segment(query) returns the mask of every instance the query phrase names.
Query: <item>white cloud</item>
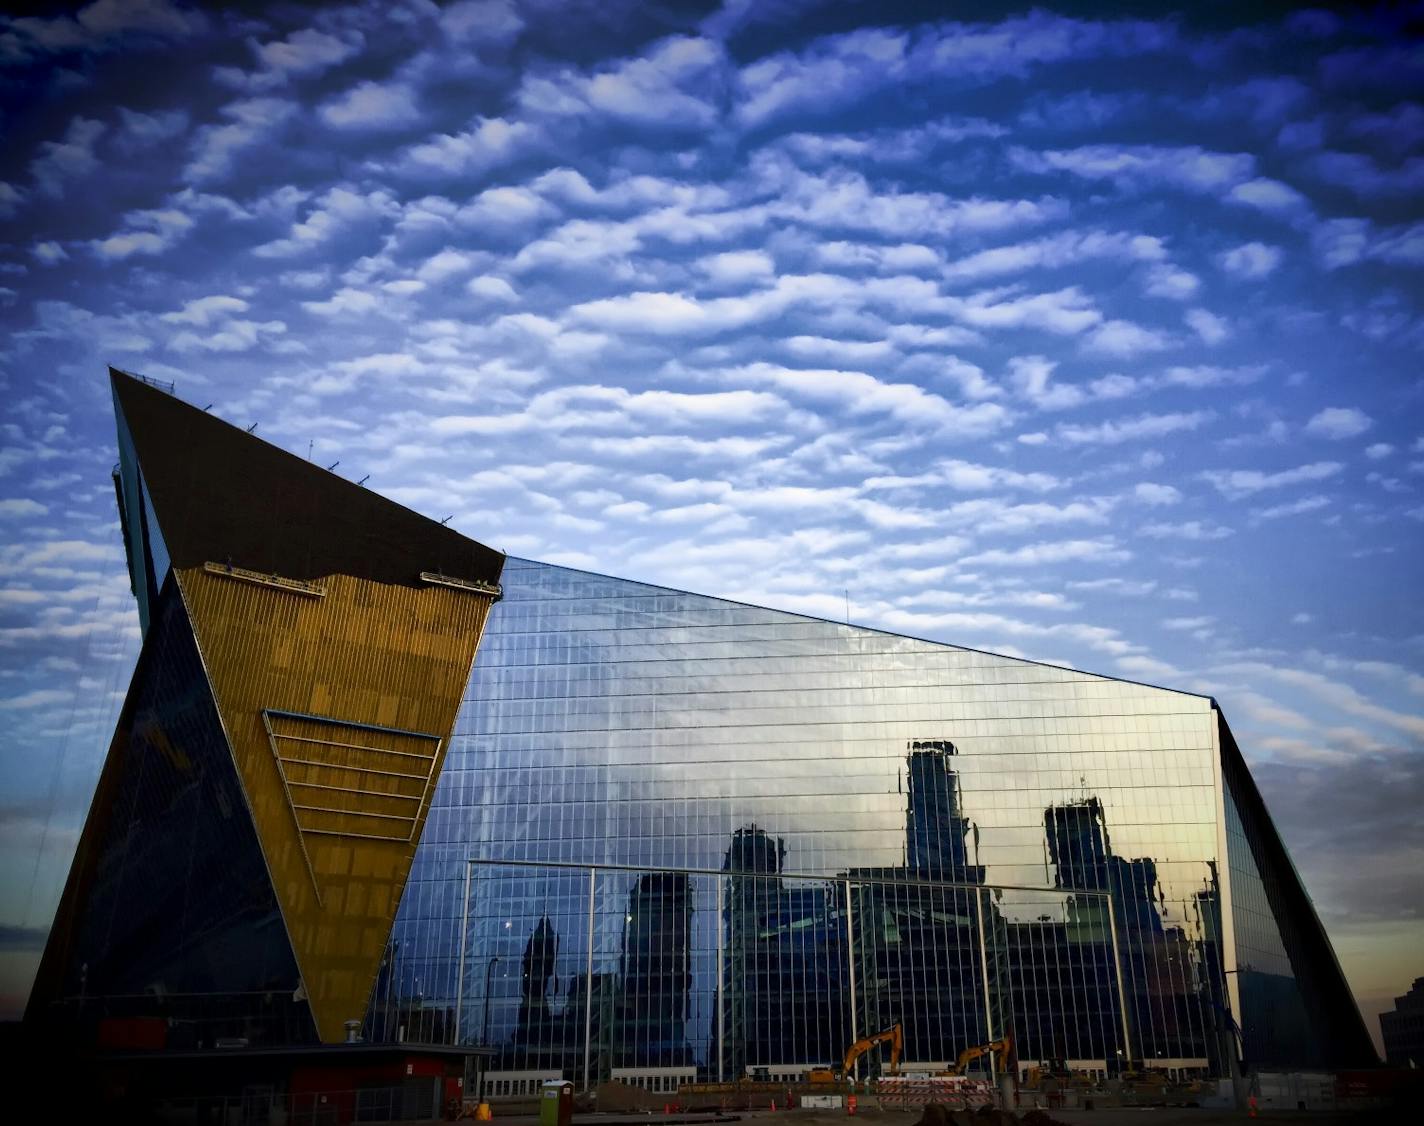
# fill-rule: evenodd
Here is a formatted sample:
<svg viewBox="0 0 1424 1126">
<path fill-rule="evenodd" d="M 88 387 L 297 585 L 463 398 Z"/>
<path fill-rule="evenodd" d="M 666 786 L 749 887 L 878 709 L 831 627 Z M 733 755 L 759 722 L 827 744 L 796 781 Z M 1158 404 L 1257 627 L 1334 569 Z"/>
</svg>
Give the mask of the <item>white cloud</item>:
<svg viewBox="0 0 1424 1126">
<path fill-rule="evenodd" d="M 52 240 L 47 240 L 35 244 L 31 249 L 31 255 L 43 265 L 54 265 L 65 260 L 69 257 L 66 251 L 59 243 Z"/>
<path fill-rule="evenodd" d="M 186 177 L 199 181 L 215 180 L 226 175 L 240 153 L 270 136 L 296 111 L 290 102 L 275 97 L 256 97 L 229 103 L 219 112 L 229 120 L 226 124 L 206 125 L 198 130 L 190 160 L 184 171 Z"/>
<path fill-rule="evenodd" d="M 1102 355 L 1120 359 L 1129 359 L 1144 354 L 1167 349 L 1173 346 L 1173 340 L 1168 334 L 1123 320 L 1108 320 L 1099 325 L 1088 334 L 1083 343 L 1083 351 L 1096 355 Z"/>
<path fill-rule="evenodd" d="M 249 307 L 248 301 L 223 294 L 187 301 L 179 311 L 163 314 L 160 319 L 168 323 L 185 324 L 200 327 L 207 327 L 213 324 L 216 320 L 226 318 L 231 314 L 245 312 Z"/>
<path fill-rule="evenodd" d="M 1177 147 L 1104 145 L 1084 146 L 1076 149 L 1035 152 L 1016 150 L 1014 156 L 1022 166 L 1035 171 L 1061 171 L 1085 178 L 1111 181 L 1122 189 L 1141 190 L 1154 186 L 1176 187 L 1195 192 L 1216 194 L 1241 183 L 1252 176 L 1256 161 L 1250 154 L 1213 152 L 1196 146 Z"/>
<path fill-rule="evenodd" d="M 38 148 L 39 155 L 31 162 L 29 170 L 39 190 L 45 194 L 57 197 L 63 195 L 69 182 L 88 176 L 99 167 L 99 160 L 94 150 L 100 138 L 106 132 L 106 126 L 98 120 L 77 116 L 70 121 L 62 141 L 43 141 Z"/>
<path fill-rule="evenodd" d="M 1183 319 L 1206 345 L 1214 346 L 1228 339 L 1231 334 L 1230 324 L 1224 319 L 1203 308 L 1194 308 L 1186 312 Z"/>
<path fill-rule="evenodd" d="M 168 208 L 129 212 L 124 217 L 121 229 L 106 238 L 90 242 L 90 248 L 96 256 L 106 261 L 118 261 L 137 255 L 158 255 L 168 250 L 194 227 L 195 221 L 189 214 L 177 208 Z"/>
<path fill-rule="evenodd" d="M 462 46 L 493 44 L 507 45 L 516 38 L 525 25 L 511 0 L 457 0 L 441 9 L 439 18 L 441 28 L 451 41 Z"/>
<path fill-rule="evenodd" d="M 1313 416 L 1305 425 L 1305 434 L 1330 440 L 1339 440 L 1357 437 L 1372 426 L 1373 420 L 1359 408 L 1325 408 Z"/>
<path fill-rule="evenodd" d="M 1218 254 L 1216 260 L 1220 268 L 1228 274 L 1248 280 L 1257 280 L 1267 277 L 1279 266 L 1283 253 L 1279 247 L 1271 246 L 1253 240 Z"/>
<path fill-rule="evenodd" d="M 1176 266 L 1166 263 L 1158 263 L 1147 270 L 1147 282 L 1145 290 L 1149 295 L 1174 300 L 1188 300 L 1194 297 L 1200 289 L 1200 279 L 1195 275 Z"/>
<path fill-rule="evenodd" d="M 1228 499 L 1237 500 L 1264 490 L 1284 487 L 1300 483 L 1320 481 L 1336 476 L 1342 471 L 1343 465 L 1336 462 L 1316 462 L 1290 469 L 1269 473 L 1259 470 L 1225 470 L 1205 471 L 1200 475 Z"/>
<path fill-rule="evenodd" d="M 714 283 L 724 285 L 766 281 L 775 274 L 775 263 L 769 254 L 760 250 L 740 250 L 720 253 L 704 257 L 693 264 Z"/>
<path fill-rule="evenodd" d="M 253 247 L 253 252 L 257 257 L 269 258 L 292 257 L 328 243 L 341 233 L 361 224 L 374 224 L 394 217 L 400 213 L 400 206 L 386 191 L 380 190 L 363 193 L 349 185 L 337 184 L 322 194 L 300 222 L 294 223 L 287 237 Z"/>
<path fill-rule="evenodd" d="M 1210 542 L 1226 538 L 1234 534 L 1232 529 L 1207 522 L 1193 520 L 1179 523 L 1156 523 L 1144 525 L 1140 530 L 1141 535 L 1155 539 L 1174 539 L 1192 542 Z"/>
<path fill-rule="evenodd" d="M 414 91 L 406 84 L 398 82 L 382 83 L 364 80 L 337 97 L 325 102 L 319 110 L 322 120 L 332 127 L 349 130 L 374 130 L 397 129 L 414 124 L 420 120 L 420 113 L 415 101 Z"/>
<path fill-rule="evenodd" d="M 482 276 L 471 279 L 466 285 L 467 291 L 473 296 L 486 300 L 505 302 L 518 302 L 518 294 L 508 281 L 494 276 Z"/>
<path fill-rule="evenodd" d="M 408 148 L 396 160 L 393 170 L 406 175 L 436 174 L 445 176 L 478 175 L 513 160 L 542 143 L 542 133 L 534 126 L 522 121 L 482 117 L 476 119 L 467 130 L 454 134 L 438 134 Z"/>
<path fill-rule="evenodd" d="M 138 151 L 172 140 L 186 131 L 190 120 L 186 111 L 179 109 L 151 114 L 143 113 L 120 107 L 119 113 L 122 125 L 118 138 L 119 145 L 129 151 Z"/>
<path fill-rule="evenodd" d="M 1074 335 L 1099 323 L 1103 318 L 1089 296 L 1078 287 L 1074 286 L 1048 293 L 1021 295 L 1013 288 L 982 291 L 964 299 L 949 299 L 958 319 L 977 328 L 1006 329 L 1031 327 L 1062 335 Z"/>
<path fill-rule="evenodd" d="M 13 498 L 0 499 L 0 517 L 9 518 L 17 518 L 31 516 L 42 516 L 48 512 L 48 507 L 30 498 Z"/>
<path fill-rule="evenodd" d="M 217 80 L 228 87 L 251 93 L 263 93 L 286 85 L 291 78 L 314 76 L 350 59 L 360 52 L 365 40 L 359 31 L 350 30 L 337 35 L 313 28 L 302 28 L 281 39 L 262 43 L 248 41 L 258 66 L 250 72 L 231 67 L 220 67 L 214 72 Z"/>
<path fill-rule="evenodd" d="M 1266 212 L 1285 214 L 1296 212 L 1307 212 L 1310 208 L 1308 202 L 1303 195 L 1290 186 L 1279 181 L 1267 178 L 1255 178 L 1235 186 L 1227 195 L 1228 200 Z"/>
<path fill-rule="evenodd" d="M 838 405 L 853 415 L 884 414 L 911 428 L 936 430 L 950 434 L 983 436 L 998 431 L 1010 418 L 1006 409 L 995 403 L 980 403 L 970 406 L 959 406 L 912 384 L 884 382 L 864 372 L 833 370 L 794 370 L 758 362 L 737 370 L 737 377 L 771 384 L 782 390 L 813 402 L 820 401 Z"/>
<path fill-rule="evenodd" d="M 1162 436 L 1178 432 L 1195 430 L 1215 417 L 1212 411 L 1194 411 L 1154 415 L 1148 414 L 1093 425 L 1073 424 L 1060 424 L 1055 432 L 1059 439 L 1072 445 L 1107 445 Z"/>
<path fill-rule="evenodd" d="M 75 50 L 101 52 L 115 49 L 134 34 L 179 40 L 197 34 L 208 26 L 208 18 L 198 11 L 185 10 L 166 0 L 95 0 L 71 16 L 10 19 L 7 28 L 16 38 L 8 45 L 22 55 Z"/>
<path fill-rule="evenodd" d="M 888 87 L 912 88 L 919 83 L 962 86 L 1007 77 L 1024 78 L 1040 66 L 1065 60 L 1128 56 L 1160 50 L 1172 41 L 1174 32 L 1163 24 L 1124 21 L 1109 23 L 1078 20 L 1037 10 L 996 23 L 945 22 L 921 26 L 910 33 L 888 28 L 867 28 L 821 37 L 802 50 L 777 52 L 747 65 L 738 76 L 738 118 L 752 128 L 793 114 L 824 114 L 854 104 Z"/>
<path fill-rule="evenodd" d="M 1136 484 L 1133 491 L 1134 498 L 1141 503 L 1153 506 L 1173 505 L 1179 503 L 1182 499 L 1182 493 L 1173 486 L 1147 482 Z"/>
<path fill-rule="evenodd" d="M 1328 497 L 1318 495 L 1312 495 L 1293 502 L 1253 510 L 1251 515 L 1257 519 L 1273 519 L 1306 513 L 1326 507 L 1331 503 Z"/>
<path fill-rule="evenodd" d="M 380 307 L 380 302 L 373 294 L 350 287 L 344 287 L 324 301 L 302 301 L 302 307 L 311 313 L 320 316 L 358 315 L 376 312 Z"/>
<path fill-rule="evenodd" d="M 1365 451 L 1366 456 L 1372 460 L 1380 460 L 1385 458 L 1394 452 L 1395 447 L 1388 443 L 1381 442 L 1373 444 L 1367 447 Z"/>
<path fill-rule="evenodd" d="M 1160 263 L 1167 252 L 1161 240 L 1148 235 L 1090 230 L 1084 232 L 1066 231 L 1033 241 L 984 250 L 955 261 L 944 267 L 943 276 L 948 280 L 972 280 L 1040 269 L 1059 268 L 1090 260 L 1140 261 Z M 1181 273 L 1166 265 L 1167 272 Z"/>
<path fill-rule="evenodd" d="M 965 566 L 981 565 L 992 566 L 1041 566 L 1069 562 L 1115 563 L 1132 559 L 1132 553 L 1118 546 L 1114 540 L 1105 537 L 1100 539 L 1059 541 L 1037 543 L 1010 550 L 993 549 L 963 557 L 958 561 Z"/>
</svg>

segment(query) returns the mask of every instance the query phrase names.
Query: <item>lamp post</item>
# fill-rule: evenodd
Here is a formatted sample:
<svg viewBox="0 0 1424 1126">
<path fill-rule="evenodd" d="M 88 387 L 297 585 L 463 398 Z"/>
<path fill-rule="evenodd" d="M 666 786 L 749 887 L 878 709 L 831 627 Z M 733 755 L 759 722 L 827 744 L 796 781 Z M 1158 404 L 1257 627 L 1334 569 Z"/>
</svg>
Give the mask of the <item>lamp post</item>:
<svg viewBox="0 0 1424 1126">
<path fill-rule="evenodd" d="M 486 968 L 483 1003 L 482 1032 L 480 1045 L 483 1049 L 488 1047 L 489 1037 L 489 1002 L 492 971 L 499 959 L 496 954 L 488 960 Z M 479 1073 L 479 1080 L 478 1103 L 484 1103 L 486 1099 L 486 1074 L 488 1067 L 487 1060 L 482 1060 Z"/>
<path fill-rule="evenodd" d="M 488 959 L 485 976 L 484 997 L 481 1045 L 487 1047 L 489 1040 L 489 1002 L 491 986 L 491 978 L 493 969 L 499 960 L 499 956 L 495 955 Z"/>
</svg>

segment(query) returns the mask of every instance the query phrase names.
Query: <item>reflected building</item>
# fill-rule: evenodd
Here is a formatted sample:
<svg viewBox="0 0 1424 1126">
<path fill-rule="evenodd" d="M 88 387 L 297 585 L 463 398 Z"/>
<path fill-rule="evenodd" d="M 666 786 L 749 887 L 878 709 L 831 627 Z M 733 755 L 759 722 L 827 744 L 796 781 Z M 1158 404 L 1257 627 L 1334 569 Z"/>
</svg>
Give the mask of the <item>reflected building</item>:
<svg viewBox="0 0 1424 1126">
<path fill-rule="evenodd" d="M 689 875 L 681 873 L 652 873 L 639 876 L 629 896 L 621 949 L 619 991 L 615 1012 L 611 1049 L 618 1066 L 626 1068 L 686 1067 L 692 1060 L 687 1035 L 691 986 L 691 932 L 693 905 Z"/>
<path fill-rule="evenodd" d="M 504 556 L 250 436 L 150 385 L 115 372 L 120 515 L 145 642 L 26 1014 L 36 1028 L 92 1042 L 104 1021 L 153 1020 L 175 1046 L 239 1035 L 254 1044 L 336 1042 L 356 1020 L 369 1038 L 490 1042 L 506 1073 L 596 1082 L 615 1073 L 731 1079 L 751 1067 L 788 1074 L 837 1059 L 854 1036 L 901 1022 L 910 1060 L 949 1062 L 965 1047 L 1011 1031 L 1024 1059 L 1174 1061 L 1195 1072 L 1367 1064 L 1374 1055 L 1327 938 L 1217 703 L 1208 697 Z"/>
</svg>

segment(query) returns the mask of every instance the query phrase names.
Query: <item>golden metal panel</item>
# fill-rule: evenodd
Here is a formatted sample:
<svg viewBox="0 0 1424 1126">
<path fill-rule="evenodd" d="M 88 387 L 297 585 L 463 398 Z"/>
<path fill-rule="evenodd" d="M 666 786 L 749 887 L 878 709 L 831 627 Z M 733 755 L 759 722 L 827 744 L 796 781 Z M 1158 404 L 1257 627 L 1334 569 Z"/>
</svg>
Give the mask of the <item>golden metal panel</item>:
<svg viewBox="0 0 1424 1126">
<path fill-rule="evenodd" d="M 334 573 L 318 580 L 325 597 L 297 597 L 281 583 L 235 582 L 219 568 L 199 566 L 175 571 L 290 935 L 319 1035 L 328 1043 L 343 1039 L 345 1021 L 363 1018 L 480 637 L 495 593 L 441 584 L 398 586 Z"/>
</svg>

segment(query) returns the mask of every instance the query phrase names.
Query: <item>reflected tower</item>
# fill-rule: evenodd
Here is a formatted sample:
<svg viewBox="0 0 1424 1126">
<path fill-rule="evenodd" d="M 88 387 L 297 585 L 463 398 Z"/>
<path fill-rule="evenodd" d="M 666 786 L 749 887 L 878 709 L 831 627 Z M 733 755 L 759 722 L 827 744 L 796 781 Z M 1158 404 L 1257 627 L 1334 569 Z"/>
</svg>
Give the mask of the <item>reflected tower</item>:
<svg viewBox="0 0 1424 1126">
<path fill-rule="evenodd" d="M 615 1017 L 617 1066 L 650 1067 L 686 1066 L 691 1060 L 686 1034 L 692 980 L 690 943 L 693 907 L 690 879 L 685 873 L 653 873 L 639 877 L 629 894 L 620 961 L 620 987 Z"/>
<path fill-rule="evenodd" d="M 938 880 L 980 884 L 984 881 L 984 866 L 970 863 L 969 850 L 971 834 L 977 843 L 977 828 L 961 812 L 958 774 L 952 769 L 952 759 L 957 753 L 955 745 L 947 740 L 913 741 L 908 744 L 907 767 L 909 786 L 906 832 L 908 866 L 915 875 Z"/>
</svg>

